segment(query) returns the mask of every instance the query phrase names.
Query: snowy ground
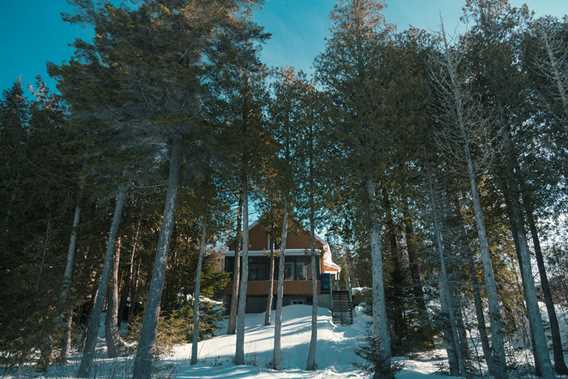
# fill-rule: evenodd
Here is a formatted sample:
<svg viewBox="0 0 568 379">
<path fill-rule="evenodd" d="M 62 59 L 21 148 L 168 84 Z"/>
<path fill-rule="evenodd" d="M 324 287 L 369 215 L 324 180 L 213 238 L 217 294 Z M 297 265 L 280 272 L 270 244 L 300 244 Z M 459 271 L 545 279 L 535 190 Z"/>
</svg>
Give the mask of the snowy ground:
<svg viewBox="0 0 568 379">
<path fill-rule="evenodd" d="M 201 342 L 199 348 L 200 364 L 191 367 L 187 362 L 191 349 L 191 344 L 177 346 L 172 356 L 165 358 L 163 364 L 174 368 L 176 378 L 253 378 L 257 379 L 272 378 L 366 378 L 370 376 L 358 367 L 365 362 L 355 352 L 364 341 L 369 329 L 369 318 L 357 311 L 354 324 L 349 326 L 337 325 L 332 323 L 331 313 L 328 309 L 320 308 L 318 320 L 318 339 L 317 360 L 319 371 L 309 372 L 302 370 L 306 364 L 311 328 L 311 307 L 306 305 L 292 305 L 284 308 L 282 337 L 283 363 L 283 371 L 275 371 L 268 368 L 272 357 L 274 326 L 264 326 L 264 314 L 252 314 L 247 317 L 245 342 L 246 366 L 233 366 L 232 359 L 235 349 L 235 336 L 223 335 Z M 406 368 L 397 377 L 404 379 L 416 378 L 432 374 L 438 370 L 435 360 L 422 360 L 405 361 Z"/>
<path fill-rule="evenodd" d="M 363 371 L 359 365 L 365 363 L 355 352 L 368 334 L 369 328 L 369 318 L 360 311 L 356 311 L 354 325 L 346 326 L 333 324 L 330 311 L 321 307 L 319 312 L 317 361 L 319 369 L 315 371 L 303 371 L 306 363 L 310 335 L 311 315 L 311 306 L 303 305 L 292 305 L 284 308 L 282 338 L 283 360 L 283 371 L 275 371 L 268 368 L 272 357 L 274 326 L 264 326 L 264 314 L 255 314 L 247 315 L 245 345 L 246 365 L 236 366 L 231 363 L 235 348 L 235 335 L 221 335 L 199 343 L 199 362 L 195 367 L 189 364 L 191 344 L 178 345 L 170 356 L 165 356 L 156 366 L 156 377 L 165 378 L 253 378 L 257 379 L 274 378 L 368 378 L 369 374 Z M 413 359 L 401 359 L 404 363 L 404 368 L 396 377 L 400 379 L 412 379 L 425 377 L 450 379 L 448 376 L 440 376 L 434 375 L 445 362 L 443 350 L 421 355 Z M 97 359 L 95 377 L 131 377 L 132 357 L 117 359 Z M 48 377 L 72 377 L 76 370 L 79 357 L 75 357 L 71 365 L 50 368 Z M 219 331 L 223 332 L 226 328 L 222 326 Z M 24 376 L 31 377 L 28 371 Z"/>
</svg>

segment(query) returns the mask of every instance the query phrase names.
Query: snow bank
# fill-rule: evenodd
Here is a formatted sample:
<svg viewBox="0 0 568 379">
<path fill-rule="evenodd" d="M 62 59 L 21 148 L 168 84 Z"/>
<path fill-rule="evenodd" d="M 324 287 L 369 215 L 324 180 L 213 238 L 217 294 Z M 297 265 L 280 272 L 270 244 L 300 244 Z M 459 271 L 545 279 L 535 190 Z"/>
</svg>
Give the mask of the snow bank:
<svg viewBox="0 0 568 379">
<path fill-rule="evenodd" d="M 283 371 L 275 371 L 269 368 L 272 357 L 274 326 L 264 326 L 264 314 L 248 314 L 246 320 L 245 350 L 246 365 L 238 366 L 233 365 L 232 360 L 235 350 L 235 335 L 220 335 L 199 343 L 199 363 L 193 367 L 189 363 L 191 344 L 176 345 L 172 354 L 164 357 L 156 364 L 156 376 L 184 379 L 195 378 L 251 378 L 255 379 L 280 378 L 313 378 L 369 378 L 369 374 L 361 370 L 360 365 L 366 363 L 355 353 L 365 341 L 370 329 L 370 318 L 362 312 L 362 307 L 355 308 L 354 325 L 335 325 L 332 321 L 331 312 L 323 307 L 319 309 L 318 324 L 317 371 L 305 371 L 311 329 L 311 305 L 291 305 L 283 308 L 282 348 Z M 426 377 L 450 379 L 450 377 L 434 375 L 446 361 L 442 353 L 438 351 L 421 354 L 412 360 L 405 357 L 396 358 L 396 361 L 404 363 L 405 368 L 397 374 L 397 379 L 418 379 Z M 95 364 L 96 377 L 128 378 L 132 375 L 133 356 L 113 359 L 104 358 L 102 339 Z M 50 367 L 48 377 L 71 378 L 77 371 L 80 355 L 73 355 L 70 365 Z M 220 333 L 224 333 L 227 329 L 221 325 Z"/>
<path fill-rule="evenodd" d="M 311 305 L 291 305 L 283 308 L 282 346 L 283 354 L 283 371 L 274 371 L 269 368 L 272 359 L 274 326 L 264 326 L 264 314 L 248 314 L 246 322 L 245 350 L 247 366 L 233 366 L 232 361 L 235 350 L 235 335 L 222 335 L 199 343 L 199 364 L 192 367 L 188 363 L 192 344 L 178 345 L 172 355 L 164 359 L 163 364 L 168 367 L 175 367 L 175 378 L 253 378 L 257 379 L 278 378 L 368 378 L 369 374 L 360 369 L 360 365 L 366 363 L 355 353 L 365 341 L 370 329 L 370 318 L 357 309 L 355 315 L 353 325 L 336 325 L 332 322 L 331 311 L 320 307 L 318 317 L 318 332 L 317 363 L 319 368 L 316 372 L 304 371 L 307 359 L 311 328 Z M 399 373 L 396 378 L 409 379 L 420 378 L 432 375 L 437 371 L 439 360 L 431 361 L 427 359 L 413 361 L 401 358 L 406 368 Z"/>
</svg>

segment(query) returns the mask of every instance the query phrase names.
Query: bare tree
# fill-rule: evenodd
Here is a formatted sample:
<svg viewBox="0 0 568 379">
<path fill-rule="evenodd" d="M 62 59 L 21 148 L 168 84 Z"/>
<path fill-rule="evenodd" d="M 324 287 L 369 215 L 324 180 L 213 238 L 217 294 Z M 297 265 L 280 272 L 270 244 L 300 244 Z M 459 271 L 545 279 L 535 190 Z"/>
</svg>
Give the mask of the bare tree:
<svg viewBox="0 0 568 379">
<path fill-rule="evenodd" d="M 181 162 L 182 149 L 181 138 L 175 137 L 171 144 L 169 167 L 168 184 L 164 209 L 162 225 L 156 251 L 147 302 L 145 307 L 142 328 L 139 339 L 137 351 L 134 364 L 134 370 L 133 377 L 137 379 L 149 379 L 151 376 L 152 358 L 152 351 L 156 336 L 156 330 L 160 307 L 161 297 L 165 280 L 165 273 L 171 235 L 174 229 L 176 202 Z"/>
<path fill-rule="evenodd" d="M 73 220 L 70 238 L 68 246 L 66 264 L 64 272 L 63 282 L 58 301 L 61 314 L 60 317 L 60 324 L 62 325 L 63 335 L 60 345 L 61 345 L 61 351 L 59 359 L 62 363 L 66 363 L 68 352 L 70 347 L 69 344 L 71 333 L 71 328 L 72 310 L 67 309 L 68 303 L 69 292 L 71 288 L 74 268 L 75 264 L 77 237 L 78 229 L 80 221 L 81 209 L 78 198 L 74 211 Z"/>
<path fill-rule="evenodd" d="M 102 309 L 106 296 L 112 269 L 116 240 L 120 223 L 122 218 L 123 209 L 126 201 L 127 185 L 120 185 L 117 191 L 113 216 L 107 240 L 107 246 L 103 266 L 96 293 L 93 307 L 90 314 L 87 329 L 87 335 L 80 366 L 77 375 L 79 377 L 87 377 L 90 375 L 93 362 L 95 355 L 95 351 L 99 330 L 100 320 Z"/>
<path fill-rule="evenodd" d="M 440 262 L 440 276 L 439 280 L 440 290 L 440 299 L 442 314 L 444 320 L 446 345 L 450 367 L 451 375 L 458 376 L 466 375 L 465 360 L 462 353 L 464 349 L 461 343 L 459 336 L 457 317 L 457 311 L 455 301 L 448 277 L 445 249 L 444 235 L 442 226 L 441 213 L 438 199 L 440 195 L 435 188 L 432 170 L 428 170 L 430 199 L 432 209 L 435 245 Z"/>
<path fill-rule="evenodd" d="M 506 362 L 503 332 L 503 324 L 493 266 L 489 249 L 489 243 L 486 228 L 484 211 L 482 207 L 478 188 L 476 163 L 472 149 L 472 130 L 479 127 L 483 122 L 480 112 L 467 89 L 465 78 L 460 74 L 458 67 L 460 56 L 459 52 L 449 46 L 445 32 L 442 25 L 444 46 L 441 57 L 437 57 L 438 63 L 442 71 L 431 75 L 436 93 L 436 100 L 439 107 L 439 122 L 444 128 L 438 135 L 438 144 L 440 148 L 453 154 L 461 161 L 465 161 L 470 185 L 470 193 L 472 199 L 483 267 L 485 287 L 488 299 L 491 328 L 492 349 L 493 369 L 492 373 L 497 379 L 506 378 Z M 459 148 L 456 153 L 455 147 Z"/>
<path fill-rule="evenodd" d="M 275 230 L 274 225 L 271 225 L 270 236 L 270 253 L 269 276 L 269 288 L 267 296 L 267 300 L 265 316 L 265 325 L 271 325 L 271 319 L 273 299 L 274 286 L 275 256 Z"/>
<path fill-rule="evenodd" d="M 283 215 L 281 235 L 280 250 L 278 265 L 277 299 L 276 303 L 275 318 L 274 345 L 272 365 L 274 369 L 280 370 L 282 366 L 281 337 L 282 321 L 282 314 L 285 268 L 285 258 L 288 224 L 288 204 L 286 200 L 283 207 Z"/>
<path fill-rule="evenodd" d="M 203 262 L 206 250 L 207 226 L 207 222 L 204 216 L 200 223 L 201 234 L 200 239 L 200 245 L 197 265 L 195 273 L 193 304 L 193 328 L 192 343 L 191 364 L 193 365 L 197 363 L 198 357 L 198 344 L 200 332 L 200 285 Z"/>
<path fill-rule="evenodd" d="M 248 268 L 249 236 L 249 228 L 248 195 L 248 178 L 245 174 L 245 179 L 243 185 L 243 224 L 242 239 L 243 243 L 242 260 L 242 276 L 240 281 L 238 310 L 236 324 L 236 348 L 234 360 L 235 364 L 245 364 L 245 353 L 244 349 L 245 337 L 246 305 L 248 278 Z"/>
<path fill-rule="evenodd" d="M 227 334 L 235 334 L 238 303 L 239 295 L 240 276 L 241 266 L 240 248 L 241 240 L 241 230 L 243 201 L 242 188 L 239 192 L 239 199 L 237 213 L 237 229 L 235 245 L 234 264 L 232 278 L 232 287 L 229 318 Z M 242 178 L 241 180 L 241 188 L 242 186 Z"/>
</svg>

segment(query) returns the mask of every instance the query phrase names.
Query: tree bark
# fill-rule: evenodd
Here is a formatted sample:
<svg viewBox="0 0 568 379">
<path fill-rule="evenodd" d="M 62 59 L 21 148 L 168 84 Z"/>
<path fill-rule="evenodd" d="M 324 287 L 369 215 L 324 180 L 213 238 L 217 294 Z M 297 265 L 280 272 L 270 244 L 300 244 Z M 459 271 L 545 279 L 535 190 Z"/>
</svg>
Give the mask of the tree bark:
<svg viewBox="0 0 568 379">
<path fill-rule="evenodd" d="M 121 297 L 120 309 L 119 313 L 121 317 L 126 314 L 126 322 L 129 323 L 130 319 L 130 313 L 133 306 L 133 294 L 134 290 L 133 288 L 135 281 L 135 269 L 136 255 L 140 236 L 141 226 L 141 216 L 137 223 L 136 229 L 132 244 L 132 248 L 130 256 L 128 274 L 125 279 L 125 283 Z"/>
<path fill-rule="evenodd" d="M 47 219 L 46 226 L 46 230 L 42 250 L 41 261 L 37 278 L 36 287 L 36 291 L 39 291 L 42 280 L 41 280 L 45 264 L 49 250 L 49 246 L 51 235 L 51 214 L 49 214 Z"/>
<path fill-rule="evenodd" d="M 468 143 L 466 143 L 464 149 L 470 183 L 470 190 L 472 197 L 480 247 L 481 256 L 484 272 L 485 285 L 488 299 L 491 329 L 492 351 L 491 355 L 493 360 L 493 374 L 496 379 L 501 379 L 506 378 L 506 363 L 503 333 L 503 323 L 500 311 L 499 299 L 497 289 L 486 230 L 485 219 L 478 190 L 477 177 L 475 166 Z"/>
<path fill-rule="evenodd" d="M 392 338 L 394 346 L 400 348 L 407 329 L 404 318 L 404 295 L 401 288 L 404 284 L 404 277 L 401 269 L 399 244 L 398 244 L 396 227 L 393 220 L 392 211 L 392 206 L 389 197 L 388 191 L 383 187 L 382 191 L 383 197 L 383 204 L 386 215 L 385 225 L 386 229 L 385 234 L 385 239 L 388 246 L 388 251 L 390 254 L 392 265 L 391 277 L 392 289 L 390 295 L 393 300 L 391 316 L 392 314 L 393 334 Z"/>
<path fill-rule="evenodd" d="M 318 291 L 317 268 L 317 264 L 315 246 L 315 224 L 314 205 L 312 200 L 310 212 L 310 252 L 311 258 L 312 294 L 312 306 L 311 329 L 311 333 L 306 370 L 316 370 L 316 360 L 318 315 Z M 323 259 L 323 250 L 320 254 L 321 259 Z"/>
<path fill-rule="evenodd" d="M 563 351 L 559 324 L 553 301 L 549 282 L 543 257 L 538 231 L 534 217 L 534 213 L 530 196 L 525 190 L 523 196 L 528 223 L 534 247 L 536 261 L 539 273 L 542 291 L 550 323 L 553 347 L 554 361 L 554 367 L 557 374 L 564 375 L 568 375 L 568 368 L 565 362 Z"/>
<path fill-rule="evenodd" d="M 269 290 L 267 296 L 267 302 L 265 316 L 265 325 L 271 325 L 271 318 L 273 298 L 274 286 L 274 276 L 275 256 L 275 252 L 274 239 L 275 235 L 274 230 L 274 224 L 271 229 L 270 240 L 270 257 L 269 276 L 270 274 L 269 281 Z"/>
<path fill-rule="evenodd" d="M 243 224 L 242 239 L 243 243 L 242 266 L 242 276 L 240 279 L 239 296 L 239 300 L 236 324 L 236 348 L 234 361 L 236 365 L 241 365 L 245 363 L 245 353 L 244 348 L 245 338 L 246 304 L 248 280 L 248 260 L 249 240 L 248 187 L 248 178 L 245 174 L 245 179 L 243 185 Z"/>
<path fill-rule="evenodd" d="M 283 217 L 281 234 L 280 251 L 278 263 L 277 301 L 276 302 L 275 320 L 274 341 L 274 345 L 272 365 L 274 369 L 279 370 L 282 368 L 281 336 L 282 320 L 282 311 L 284 287 L 285 263 L 285 258 L 288 224 L 288 202 L 285 200 L 283 212 Z"/>
<path fill-rule="evenodd" d="M 61 315 L 60 324 L 63 331 L 63 337 L 60 342 L 61 352 L 58 359 L 61 363 L 65 363 L 67 360 L 67 354 L 69 350 L 69 346 L 67 344 L 70 338 L 66 337 L 72 332 L 67 329 L 70 324 L 67 320 L 71 315 L 72 311 L 68 309 L 68 302 L 69 292 L 71 288 L 74 268 L 75 264 L 77 237 L 78 229 L 80 221 L 81 210 L 79 202 L 80 200 L 80 196 L 79 194 L 74 212 L 72 228 L 68 247 L 66 263 L 63 279 L 63 282 L 58 301 Z"/>
<path fill-rule="evenodd" d="M 374 211 L 376 191 L 376 184 L 374 180 L 369 178 L 365 182 L 366 187 L 365 189 L 367 198 L 366 205 L 367 220 L 369 231 L 371 249 L 372 267 L 372 295 L 373 299 L 372 314 L 372 336 L 377 340 L 379 347 L 377 354 L 378 367 L 376 367 L 374 377 L 377 379 L 389 379 L 393 377 L 391 365 L 391 343 L 387 315 L 384 282 L 384 274 L 382 248 L 380 233 L 381 228 L 378 221 L 378 215 Z"/>
<path fill-rule="evenodd" d="M 91 311 L 87 328 L 87 335 L 80 366 L 77 375 L 79 377 L 87 377 L 90 375 L 93 362 L 95 355 L 95 349 L 98 337 L 100 322 L 100 318 L 104 301 L 106 297 L 113 263 L 113 259 L 115 252 L 115 244 L 126 198 L 127 186 L 120 186 L 116 195 L 115 205 L 112 222 L 109 232 L 103 266 L 96 293 L 93 308 Z"/>
<path fill-rule="evenodd" d="M 110 358 L 114 358 L 120 355 L 120 346 L 121 344 L 119 330 L 119 313 L 118 315 L 119 307 L 119 273 L 120 263 L 121 243 L 121 239 L 119 236 L 116 242 L 116 249 L 113 261 L 112 275 L 109 286 L 106 318 L 105 321 L 105 340 L 107 348 L 107 356 Z"/>
<path fill-rule="evenodd" d="M 509 216 L 511 223 L 511 230 L 516 241 L 517 254 L 518 256 L 529 322 L 533 344 L 533 351 L 536 365 L 541 371 L 541 375 L 545 378 L 555 378 L 551 363 L 543 324 L 536 293 L 536 288 L 532 272 L 532 267 L 520 201 L 521 188 L 516 177 L 515 167 L 516 165 L 514 152 L 509 129 L 504 134 L 505 149 L 507 157 L 505 161 L 506 171 L 504 177 L 507 182 L 505 185 L 505 193 Z"/>
<path fill-rule="evenodd" d="M 467 233 L 465 227 L 465 222 L 459 209 L 460 209 L 459 203 L 456 199 L 455 210 L 459 225 L 459 239 L 461 242 L 461 246 L 465 257 L 473 291 L 474 303 L 477 323 L 477 327 L 481 342 L 484 356 L 490 374 L 494 372 L 492 356 L 489 340 L 487 333 L 486 324 L 481 293 L 481 288 L 477 274 L 476 266 L 473 258 L 473 254 L 467 241 Z"/>
<path fill-rule="evenodd" d="M 233 274 L 229 321 L 228 322 L 228 329 L 227 334 L 235 334 L 239 292 L 241 268 L 240 246 L 241 242 L 241 228 L 242 218 L 243 196 L 242 185 L 243 180 L 241 178 L 241 188 L 239 196 L 239 206 L 237 212 L 237 233 L 235 245 L 235 250 Z"/>
<path fill-rule="evenodd" d="M 199 255 L 195 273 L 193 307 L 193 326 L 192 343 L 191 364 L 193 365 L 197 363 L 198 357 L 198 344 L 200 333 L 200 285 L 203 262 L 206 250 L 207 228 L 207 222 L 204 215 L 201 224 L 201 233 Z"/>
<path fill-rule="evenodd" d="M 465 364 L 459 337 L 458 325 L 456 318 L 456 308 L 449 282 L 446 262 L 444 237 L 442 229 L 442 222 L 436 193 L 434 189 L 432 174 L 429 172 L 430 182 L 430 193 L 434 223 L 434 233 L 435 245 L 440 261 L 440 278 L 439 278 L 442 315 L 445 327 L 445 338 L 447 342 L 446 346 L 450 365 L 451 376 L 456 376 L 465 375 Z"/>
<path fill-rule="evenodd" d="M 424 298 L 424 293 L 421 279 L 420 268 L 418 263 L 417 254 L 416 234 L 415 233 L 411 215 L 407 204 L 404 205 L 404 216 L 405 238 L 407 246 L 410 272 L 413 284 L 413 291 L 416 298 L 418 308 L 423 322 L 428 322 L 426 304 Z"/>
<path fill-rule="evenodd" d="M 156 252 L 148 296 L 143 318 L 143 322 L 134 363 L 133 379 L 150 379 L 152 366 L 152 350 L 155 342 L 157 325 L 160 309 L 161 297 L 165 281 L 165 274 L 170 240 L 175 224 L 175 218 L 176 202 L 181 162 L 182 147 L 180 138 L 176 138 L 172 143 L 169 167 L 168 185 L 165 204 L 163 220 Z"/>
<path fill-rule="evenodd" d="M 499 300 L 486 230 L 484 213 L 481 204 L 478 188 L 476 167 L 470 145 L 471 141 L 469 134 L 465 105 L 465 96 L 462 82 L 458 76 L 457 64 L 451 54 L 449 46 L 446 38 L 445 31 L 443 31 L 445 50 L 445 63 L 450 80 L 448 101 L 456 117 L 456 125 L 461 135 L 461 142 L 463 146 L 463 157 L 466 162 L 474 211 L 484 273 L 484 279 L 488 300 L 491 330 L 493 366 L 493 374 L 496 379 L 504 379 L 507 375 L 506 360 L 503 333 L 503 322 L 501 317 Z"/>
</svg>

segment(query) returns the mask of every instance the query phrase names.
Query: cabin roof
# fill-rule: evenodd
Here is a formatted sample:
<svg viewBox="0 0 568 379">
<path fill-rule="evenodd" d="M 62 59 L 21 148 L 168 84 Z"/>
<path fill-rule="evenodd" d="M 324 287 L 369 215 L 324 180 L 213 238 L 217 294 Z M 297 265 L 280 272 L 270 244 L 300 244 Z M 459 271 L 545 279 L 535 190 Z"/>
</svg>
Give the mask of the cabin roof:
<svg viewBox="0 0 568 379">
<path fill-rule="evenodd" d="M 310 243 L 309 234 L 294 217 L 290 216 L 289 221 L 290 226 L 287 241 L 286 255 L 304 255 L 310 247 Z M 262 222 L 267 218 L 263 216 L 249 226 L 249 256 L 263 256 L 267 254 L 268 248 L 268 242 L 266 230 L 268 226 Z M 316 252 L 321 255 L 323 260 L 324 272 L 340 272 L 341 268 L 333 260 L 331 250 L 329 244 L 322 238 L 315 234 L 316 244 Z M 234 251 L 229 246 L 229 250 L 225 252 L 225 256 L 234 256 Z"/>
</svg>

